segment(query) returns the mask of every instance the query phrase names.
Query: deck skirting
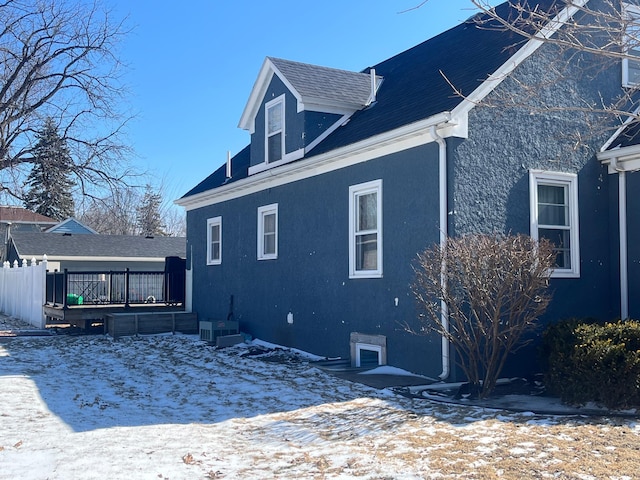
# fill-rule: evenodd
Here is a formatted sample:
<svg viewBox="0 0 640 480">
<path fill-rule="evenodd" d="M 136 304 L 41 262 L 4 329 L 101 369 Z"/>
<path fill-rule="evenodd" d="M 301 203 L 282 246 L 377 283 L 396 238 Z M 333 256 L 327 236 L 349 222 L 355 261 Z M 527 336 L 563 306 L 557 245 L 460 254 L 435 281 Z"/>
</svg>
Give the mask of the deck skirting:
<svg viewBox="0 0 640 480">
<path fill-rule="evenodd" d="M 115 339 L 124 336 L 130 336 L 138 334 L 147 334 L 170 333 L 198 334 L 198 328 L 197 313 L 173 311 L 175 312 L 137 312 L 113 313 L 105 315 L 105 332 Z"/>
</svg>

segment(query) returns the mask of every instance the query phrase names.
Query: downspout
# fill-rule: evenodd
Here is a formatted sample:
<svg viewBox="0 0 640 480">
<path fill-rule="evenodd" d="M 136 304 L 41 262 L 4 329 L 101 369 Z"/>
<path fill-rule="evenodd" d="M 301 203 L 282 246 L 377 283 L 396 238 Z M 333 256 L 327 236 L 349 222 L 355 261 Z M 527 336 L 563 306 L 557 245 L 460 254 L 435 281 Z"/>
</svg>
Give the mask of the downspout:
<svg viewBox="0 0 640 480">
<path fill-rule="evenodd" d="M 447 164 L 446 159 L 447 153 L 446 142 L 443 137 L 438 134 L 436 126 L 431 126 L 431 134 L 439 146 L 439 203 L 440 249 L 444 252 L 446 248 L 446 242 L 448 235 L 447 200 L 448 193 L 447 188 Z M 450 345 L 448 339 L 442 335 L 442 373 L 438 376 L 442 380 L 446 380 L 450 374 Z M 441 302 L 441 316 L 440 320 L 444 331 L 448 331 L 449 327 L 448 314 L 448 308 L 443 299 Z M 446 273 L 446 258 L 443 257 L 440 279 L 441 285 L 444 291 L 447 282 Z"/>
<path fill-rule="evenodd" d="M 624 169 L 618 166 L 618 158 L 611 158 L 611 166 L 618 172 L 619 194 L 618 202 L 619 206 L 619 250 L 620 272 L 620 312 L 622 321 L 629 317 L 628 309 L 628 259 L 627 236 L 627 220 L 626 187 L 626 173 Z"/>
</svg>

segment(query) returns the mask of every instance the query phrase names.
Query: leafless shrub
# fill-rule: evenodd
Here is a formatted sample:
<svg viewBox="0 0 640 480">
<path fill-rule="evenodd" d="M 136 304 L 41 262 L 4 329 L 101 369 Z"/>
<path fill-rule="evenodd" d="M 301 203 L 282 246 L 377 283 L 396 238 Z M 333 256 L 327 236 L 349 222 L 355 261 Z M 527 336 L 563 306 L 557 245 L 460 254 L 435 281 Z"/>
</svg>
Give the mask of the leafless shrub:
<svg viewBox="0 0 640 480">
<path fill-rule="evenodd" d="M 418 329 L 407 327 L 415 334 L 434 332 L 445 337 L 457 351 L 459 363 L 473 389 L 483 398 L 491 393 L 509 355 L 526 343 L 522 341 L 523 335 L 534 328 L 537 320 L 545 312 L 551 297 L 547 291 L 549 273 L 554 264 L 555 254 L 551 244 L 545 240 L 538 242 L 525 235 L 489 235 L 476 234 L 448 239 L 443 249 L 438 244 L 419 254 L 414 269 L 416 278 L 411 288 L 418 302 L 420 325 Z"/>
</svg>

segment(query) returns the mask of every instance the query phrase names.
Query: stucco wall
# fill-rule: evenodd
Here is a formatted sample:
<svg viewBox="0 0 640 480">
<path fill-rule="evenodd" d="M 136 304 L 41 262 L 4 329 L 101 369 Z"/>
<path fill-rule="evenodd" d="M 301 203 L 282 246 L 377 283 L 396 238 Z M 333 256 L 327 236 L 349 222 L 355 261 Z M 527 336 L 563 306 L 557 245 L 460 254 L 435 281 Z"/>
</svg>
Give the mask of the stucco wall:
<svg viewBox="0 0 640 480">
<path fill-rule="evenodd" d="M 612 258 L 611 242 L 617 243 L 615 219 L 611 219 L 609 181 L 606 168 L 600 165 L 595 154 L 611 134 L 611 119 L 605 120 L 579 108 L 588 105 L 599 106 L 600 96 L 606 99 L 619 94 L 621 81 L 619 67 L 602 72 L 593 68 L 594 75 L 585 74 L 577 76 L 570 67 L 563 76 L 558 74 L 554 47 L 545 46 L 527 60 L 487 100 L 488 106 L 474 108 L 469 117 L 469 139 L 450 142 L 450 233 L 457 235 L 475 232 L 530 233 L 530 211 L 529 171 L 533 169 L 578 174 L 580 279 L 551 279 L 550 286 L 554 298 L 541 324 L 571 317 L 609 319 L 616 315 L 617 290 L 612 281 L 612 271 L 616 272 L 617 258 Z M 580 63 L 585 67 L 596 60 L 588 56 L 579 56 Z M 522 83 L 536 86 L 533 95 L 519 87 Z M 529 351 L 530 358 L 535 358 L 535 352 Z"/>
<path fill-rule="evenodd" d="M 349 340 L 351 332 L 387 336 L 388 360 L 393 365 L 433 375 L 441 372 L 440 338 L 436 337 L 415 337 L 401 331 L 401 322 L 415 320 L 415 307 L 409 288 L 412 278 L 411 263 L 416 253 L 438 239 L 437 146 L 432 144 L 378 159 L 220 204 L 188 212 L 189 251 L 193 247 L 194 277 L 194 309 L 202 320 L 227 318 L 230 295 L 234 295 L 234 314 L 242 329 L 257 337 L 280 344 L 293 346 L 324 356 L 349 356 Z M 349 279 L 348 256 L 349 186 L 382 178 L 383 218 L 383 279 Z M 278 260 L 260 261 L 256 259 L 257 207 L 278 202 Z M 222 265 L 205 266 L 206 219 L 222 215 Z M 294 315 L 293 325 L 286 323 L 289 311 Z"/>
</svg>

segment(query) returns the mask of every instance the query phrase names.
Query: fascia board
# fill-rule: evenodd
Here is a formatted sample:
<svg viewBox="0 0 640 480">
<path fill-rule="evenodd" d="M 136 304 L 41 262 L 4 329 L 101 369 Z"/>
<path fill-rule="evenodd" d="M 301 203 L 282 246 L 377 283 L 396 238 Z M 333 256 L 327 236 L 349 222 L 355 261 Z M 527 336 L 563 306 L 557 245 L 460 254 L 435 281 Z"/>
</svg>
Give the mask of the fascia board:
<svg viewBox="0 0 640 480">
<path fill-rule="evenodd" d="M 272 62 L 267 58 L 265 58 L 255 82 L 253 86 L 247 102 L 244 109 L 239 122 L 238 127 L 245 130 L 252 130 L 252 126 L 255 115 L 254 110 L 256 105 L 258 105 L 264 94 L 265 84 L 267 84 L 268 76 L 272 75 Z"/>
<path fill-rule="evenodd" d="M 289 82 L 275 66 L 271 60 L 267 57 L 263 63 L 244 109 L 238 125 L 239 128 L 246 130 L 253 134 L 255 130 L 255 118 L 260 107 L 269 84 L 273 75 L 277 75 L 280 79 L 296 98 L 299 104 L 301 101 L 301 96 L 293 87 Z"/>
<path fill-rule="evenodd" d="M 54 226 L 58 225 L 58 222 L 40 221 L 17 220 L 0 219 L 0 223 L 5 224 L 9 223 L 11 224 L 40 225 L 49 225 Z"/>
<path fill-rule="evenodd" d="M 477 105 L 499 85 L 511 73 L 525 60 L 534 53 L 545 43 L 545 39 L 549 38 L 586 4 L 590 0 L 573 0 L 571 5 L 566 7 L 553 19 L 521 48 L 513 55 L 468 96 L 455 108 L 451 112 L 453 117 L 461 116 L 467 113 Z"/>
<path fill-rule="evenodd" d="M 302 96 L 302 108 L 300 111 L 304 110 L 309 111 L 315 111 L 325 113 L 338 113 L 343 114 L 348 113 L 352 113 L 365 107 L 365 105 L 355 102 L 351 103 L 347 102 L 340 102 L 333 100 L 329 100 L 316 97 L 310 97 Z"/>
<path fill-rule="evenodd" d="M 429 143 L 434 141 L 430 132 L 431 126 L 442 126 L 441 136 L 446 138 L 454 135 L 457 125 L 453 123 L 450 112 L 443 112 L 434 116 L 326 153 L 262 172 L 230 184 L 219 187 L 185 198 L 178 199 L 174 203 L 183 207 L 188 211 L 240 197 L 253 193 L 343 168 L 411 148 Z"/>
<path fill-rule="evenodd" d="M 57 255 L 53 255 L 45 254 L 47 258 L 47 261 L 84 261 L 107 262 L 165 262 L 165 257 L 125 257 L 97 256 L 79 256 Z M 39 261 L 43 260 L 44 256 L 43 254 L 37 255 L 32 255 L 27 254 L 19 256 L 27 258 L 34 258 Z"/>
<path fill-rule="evenodd" d="M 633 157 L 640 157 L 640 145 L 632 145 L 632 146 L 617 148 L 615 149 L 597 153 L 597 157 L 601 162 L 609 160 L 616 158 L 620 160 L 627 159 Z"/>
<path fill-rule="evenodd" d="M 596 155 L 598 160 L 604 165 L 608 165 L 608 173 L 611 174 L 617 173 L 622 171 L 629 172 L 640 170 L 640 145 L 634 145 L 632 146 L 619 148 L 602 152 L 598 152 Z"/>
</svg>

